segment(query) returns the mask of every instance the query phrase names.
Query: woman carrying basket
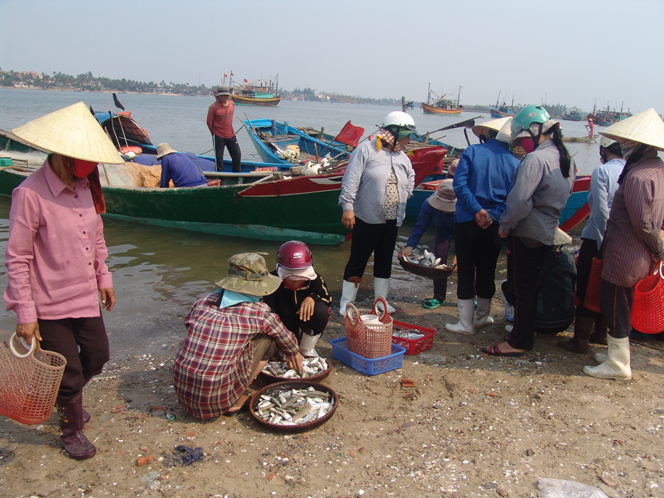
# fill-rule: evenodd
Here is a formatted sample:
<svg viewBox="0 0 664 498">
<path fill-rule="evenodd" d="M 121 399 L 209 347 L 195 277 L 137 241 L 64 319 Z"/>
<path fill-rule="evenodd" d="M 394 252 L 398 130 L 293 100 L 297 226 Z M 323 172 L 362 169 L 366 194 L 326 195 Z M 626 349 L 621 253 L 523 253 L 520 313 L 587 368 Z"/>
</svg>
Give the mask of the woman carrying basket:
<svg viewBox="0 0 664 498">
<path fill-rule="evenodd" d="M 109 357 L 109 347 L 97 293 L 101 294 L 101 307 L 111 312 L 116 301 L 110 273 L 105 263 L 107 251 L 100 214 L 106 213 L 97 167 L 97 163 L 122 164 L 122 158 L 85 105 L 81 102 L 32 121 L 11 131 L 17 136 L 37 148 L 50 152 L 42 167 L 13 190 L 10 214 L 9 237 L 5 255 L 8 283 L 4 297 L 8 310 L 14 310 L 17 316 L 16 334 L 31 344 L 36 338 L 42 349 L 58 352 L 66 358 L 67 362 L 58 394 L 57 406 L 61 430 L 60 442 L 71 458 L 82 459 L 93 457 L 97 450 L 81 431 L 90 416 L 83 410 L 82 389 L 93 376 L 99 374 Z"/>
<path fill-rule="evenodd" d="M 664 257 L 664 163 L 657 155 L 657 150 L 664 150 L 664 124 L 655 110 L 651 108 L 609 127 L 601 135 L 620 142 L 623 156 L 627 161 L 618 181 L 619 185 L 614 197 L 602 246 L 603 259 L 602 280 L 600 295 L 600 307 L 602 316 L 608 327 L 608 358 L 597 366 L 585 366 L 583 370 L 587 375 L 604 379 L 631 380 L 629 335 L 631 330 L 631 315 L 634 298 L 634 289 L 637 282 L 649 275 Z"/>
</svg>

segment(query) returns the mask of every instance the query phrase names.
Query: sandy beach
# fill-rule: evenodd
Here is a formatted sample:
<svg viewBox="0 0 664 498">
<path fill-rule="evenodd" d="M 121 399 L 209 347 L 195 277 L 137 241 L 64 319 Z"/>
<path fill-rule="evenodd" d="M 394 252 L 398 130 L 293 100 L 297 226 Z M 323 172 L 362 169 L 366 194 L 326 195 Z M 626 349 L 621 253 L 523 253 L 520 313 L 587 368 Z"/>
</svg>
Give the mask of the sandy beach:
<svg viewBox="0 0 664 498">
<path fill-rule="evenodd" d="M 10 497 L 99 497 L 103 496 L 224 497 L 294 497 L 423 496 L 430 497 L 503 496 L 523 497 L 536 496 L 538 478 L 558 478 L 600 487 L 608 497 L 664 497 L 664 388 L 664 342 L 657 340 L 632 345 L 632 382 L 603 381 L 585 376 L 581 371 L 584 364 L 594 364 L 591 356 L 568 354 L 555 346 L 558 336 L 537 336 L 535 349 L 521 358 L 491 358 L 482 354 L 479 347 L 499 342 L 504 335 L 504 302 L 497 295 L 491 307 L 497 323 L 473 336 L 458 336 L 445 331 L 443 325 L 456 319 L 454 303 L 427 312 L 418 304 L 427 294 L 425 289 L 406 296 L 395 290 L 396 319 L 427 326 L 420 313 L 438 330 L 431 350 L 404 358 L 403 369 L 368 377 L 334 360 L 332 374 L 322 382 L 336 390 L 341 401 L 335 415 L 325 424 L 304 434 L 269 433 L 247 413 L 203 422 L 186 415 L 177 403 L 172 384 L 171 366 L 184 331 L 184 312 L 174 313 L 157 326 L 171 328 L 174 339 L 162 343 L 154 355 L 135 351 L 115 352 L 102 375 L 91 381 L 84 391 L 84 405 L 93 417 L 84 432 L 99 449 L 95 458 L 80 462 L 69 459 L 59 447 L 57 417 L 40 426 L 22 426 L 3 417 L 0 426 L 0 495 Z M 324 358 L 333 358 L 329 340 L 346 335 L 341 318 L 335 312 L 318 350 Z M 178 445 L 203 448 L 205 458 L 188 466 L 177 462 L 172 450 Z M 415 387 L 402 387 L 403 378 L 415 380 Z M 358 296 L 368 305 L 369 292 Z M 252 387 L 261 387 L 260 378 Z"/>
</svg>

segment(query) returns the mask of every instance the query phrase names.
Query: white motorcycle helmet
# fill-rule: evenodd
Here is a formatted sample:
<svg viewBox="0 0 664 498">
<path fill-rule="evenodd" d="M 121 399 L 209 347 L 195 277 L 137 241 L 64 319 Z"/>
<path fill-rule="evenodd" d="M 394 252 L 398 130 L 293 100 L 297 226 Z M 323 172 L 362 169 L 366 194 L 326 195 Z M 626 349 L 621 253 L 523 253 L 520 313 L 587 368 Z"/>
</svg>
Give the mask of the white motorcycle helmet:
<svg viewBox="0 0 664 498">
<path fill-rule="evenodd" d="M 386 115 L 383 121 L 382 127 L 390 131 L 399 139 L 398 135 L 408 130 L 411 133 L 417 134 L 415 123 L 412 117 L 407 113 L 399 111 L 393 111 Z"/>
<path fill-rule="evenodd" d="M 600 145 L 602 148 L 606 148 L 610 146 L 615 143 L 616 143 L 616 141 L 608 138 L 606 137 L 602 137 L 600 141 Z"/>
</svg>

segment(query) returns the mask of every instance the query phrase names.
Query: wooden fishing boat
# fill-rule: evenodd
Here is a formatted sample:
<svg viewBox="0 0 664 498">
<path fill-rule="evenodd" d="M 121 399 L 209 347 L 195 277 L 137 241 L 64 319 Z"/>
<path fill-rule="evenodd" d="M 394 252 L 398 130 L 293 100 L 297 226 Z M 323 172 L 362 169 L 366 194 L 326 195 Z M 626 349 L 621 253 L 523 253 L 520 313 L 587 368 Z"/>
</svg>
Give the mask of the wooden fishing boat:
<svg viewBox="0 0 664 498">
<path fill-rule="evenodd" d="M 154 188 L 119 186 L 102 186 L 107 208 L 106 217 L 171 228 L 176 228 L 226 236 L 283 241 L 297 239 L 308 243 L 326 245 L 336 245 L 344 242 L 350 232 L 341 223 L 342 210 L 337 204 L 343 172 L 312 177 L 304 176 L 282 179 L 257 173 L 240 174 L 236 173 L 208 173 L 206 177 L 223 179 L 221 186 L 198 188 Z M 10 196 L 13 189 L 21 183 L 35 168 L 13 166 L 0 169 L 0 195 Z"/>
<path fill-rule="evenodd" d="M 244 80 L 245 83 L 232 89 L 231 100 L 238 105 L 277 106 L 281 100 L 278 90 L 278 74 L 274 81 L 267 79 L 250 81 Z"/>
<path fill-rule="evenodd" d="M 251 138 L 262 160 L 267 163 L 291 166 L 299 164 L 300 160 L 311 160 L 318 163 L 317 158 L 329 157 L 330 159 L 341 160 L 348 158 L 354 146 L 339 142 L 335 140 L 331 141 L 316 138 L 286 123 L 277 122 L 269 119 L 257 119 L 244 122 Z M 289 147 L 298 149 L 300 159 L 288 160 L 285 153 Z"/>
<path fill-rule="evenodd" d="M 427 102 L 421 104 L 422 109 L 425 114 L 459 115 L 463 110 L 463 105 L 460 105 L 460 92 L 462 87 L 460 85 L 457 101 L 450 100 L 444 96 L 438 96 L 430 90 L 430 83 L 429 86 Z"/>
<path fill-rule="evenodd" d="M 570 143 L 595 143 L 597 138 L 599 137 L 599 135 L 595 135 L 592 137 L 587 136 L 585 137 L 567 137 L 563 136 L 563 142 Z"/>
<path fill-rule="evenodd" d="M 497 108 L 490 110 L 490 114 L 492 118 L 512 117 L 515 116 L 518 111 L 514 108 L 509 106 L 504 105 Z"/>
<path fill-rule="evenodd" d="M 579 111 L 574 110 L 567 114 L 562 115 L 562 120 L 571 121 L 582 121 L 583 117 L 581 115 Z"/>
<path fill-rule="evenodd" d="M 136 158 L 136 162 L 147 165 L 154 164 L 160 162 L 156 159 L 157 149 L 152 143 L 146 130 L 139 125 L 131 116 L 130 110 L 118 113 L 106 112 L 95 112 L 94 116 L 121 153 L 134 152 L 148 157 L 149 161 L 144 161 L 145 157 Z M 215 157 L 185 152 L 203 171 L 216 171 Z M 276 164 L 250 161 L 241 161 L 242 172 L 248 172 L 273 168 Z M 223 162 L 225 171 L 232 171 L 232 159 L 224 158 Z M 276 165 L 280 171 L 289 167 Z"/>
</svg>

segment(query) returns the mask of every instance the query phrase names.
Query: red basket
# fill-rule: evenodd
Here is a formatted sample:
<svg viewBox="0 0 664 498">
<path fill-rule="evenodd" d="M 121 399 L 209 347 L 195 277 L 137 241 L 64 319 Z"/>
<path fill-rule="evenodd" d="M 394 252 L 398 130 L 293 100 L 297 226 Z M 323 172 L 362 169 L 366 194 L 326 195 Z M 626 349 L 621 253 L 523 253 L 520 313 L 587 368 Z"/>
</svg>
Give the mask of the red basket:
<svg viewBox="0 0 664 498">
<path fill-rule="evenodd" d="M 662 275 L 662 261 L 659 266 L 652 275 L 647 276 L 636 284 L 634 294 L 634 299 L 631 316 L 631 321 L 632 325 L 637 331 L 648 334 L 656 334 L 664 331 L 664 275 Z"/>
<path fill-rule="evenodd" d="M 433 343 L 433 338 L 436 332 L 434 328 L 429 328 L 395 320 L 393 323 L 393 329 L 397 327 L 405 329 L 415 329 L 424 334 L 424 337 L 417 339 L 411 339 L 396 337 L 392 336 L 392 343 L 404 347 L 406 350 L 405 355 L 412 355 L 420 353 L 432 347 Z"/>
<path fill-rule="evenodd" d="M 600 298 L 601 282 L 602 280 L 601 276 L 603 265 L 603 259 L 599 259 L 595 257 L 592 260 L 592 264 L 584 301 L 584 306 L 591 311 L 600 312 Z"/>
<path fill-rule="evenodd" d="M 385 311 L 381 312 L 376 305 L 380 300 L 383 304 L 383 310 L 387 310 L 387 303 L 383 297 L 379 296 L 375 301 L 371 314 L 379 317 L 379 324 L 365 324 L 362 319 L 359 311 L 351 302 L 347 306 L 347 311 L 344 320 L 345 324 L 348 348 L 350 351 L 362 357 L 371 359 L 386 356 L 391 353 L 392 326 L 393 320 L 389 314 Z"/>
</svg>

